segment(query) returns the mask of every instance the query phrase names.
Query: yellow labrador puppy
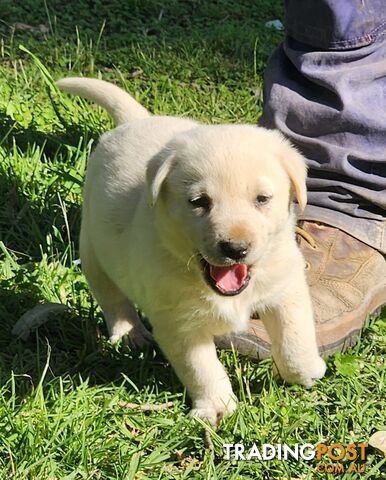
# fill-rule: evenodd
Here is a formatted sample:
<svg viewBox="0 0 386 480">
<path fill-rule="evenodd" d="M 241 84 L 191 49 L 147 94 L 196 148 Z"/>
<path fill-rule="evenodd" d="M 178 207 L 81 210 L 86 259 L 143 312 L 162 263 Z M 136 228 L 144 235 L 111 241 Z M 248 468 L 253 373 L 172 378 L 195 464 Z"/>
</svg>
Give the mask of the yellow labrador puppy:
<svg viewBox="0 0 386 480">
<path fill-rule="evenodd" d="M 134 305 L 138 305 L 148 316 L 153 327 L 153 335 L 189 392 L 193 405 L 191 414 L 216 424 L 223 415 L 236 409 L 236 400 L 228 378 L 216 355 L 214 337 L 245 328 L 252 312 L 257 311 L 263 320 L 272 341 L 272 355 L 279 374 L 287 381 L 310 386 L 325 374 L 325 364 L 318 352 L 310 298 L 304 272 L 304 261 L 295 241 L 292 197 L 294 192 L 301 207 L 306 203 L 306 170 L 303 158 L 279 133 L 248 125 L 205 126 L 188 119 L 151 115 L 128 94 L 114 85 L 100 80 L 84 78 L 66 78 L 57 82 L 60 89 L 92 100 L 107 109 L 119 126 L 102 136 L 89 161 L 84 193 L 80 251 L 83 270 L 104 313 L 112 342 L 126 335 L 139 344 L 148 334 L 139 319 Z"/>
</svg>

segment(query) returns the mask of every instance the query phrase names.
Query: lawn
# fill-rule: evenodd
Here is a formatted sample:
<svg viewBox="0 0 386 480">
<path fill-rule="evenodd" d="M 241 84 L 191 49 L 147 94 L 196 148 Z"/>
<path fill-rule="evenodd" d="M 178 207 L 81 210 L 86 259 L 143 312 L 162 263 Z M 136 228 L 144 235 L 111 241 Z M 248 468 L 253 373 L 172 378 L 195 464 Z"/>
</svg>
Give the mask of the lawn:
<svg viewBox="0 0 386 480">
<path fill-rule="evenodd" d="M 256 123 L 261 112 L 262 75 L 268 58 L 283 34 L 265 26 L 265 22 L 283 17 L 281 0 L 132 0 L 118 1 L 0 0 L 0 324 L 0 480 L 13 479 L 271 479 L 356 478 L 378 480 L 386 477 L 386 459 L 370 449 L 364 474 L 317 474 L 315 461 L 226 461 L 223 443 L 261 444 L 266 443 L 366 443 L 373 431 L 386 429 L 386 315 L 369 321 L 358 345 L 345 354 L 329 358 L 327 375 L 310 390 L 280 383 L 272 378 L 270 359 L 255 363 L 232 352 L 220 352 L 240 401 L 240 409 L 213 433 L 214 451 L 204 448 L 202 425 L 187 418 L 188 398 L 169 365 L 158 350 L 139 352 L 109 344 L 101 312 L 93 300 L 77 263 L 82 181 L 88 156 L 99 135 L 113 125 L 104 111 L 81 100 L 57 94 L 52 79 L 78 74 L 101 77 L 119 83 L 154 113 L 191 116 L 205 122 Z M 39 327 L 25 340 L 11 335 L 12 327 L 25 312 L 47 302 L 61 303 L 70 307 Z M 172 400 L 173 406 L 165 410 L 148 412 L 123 407 L 121 401 L 156 405 Z"/>
</svg>

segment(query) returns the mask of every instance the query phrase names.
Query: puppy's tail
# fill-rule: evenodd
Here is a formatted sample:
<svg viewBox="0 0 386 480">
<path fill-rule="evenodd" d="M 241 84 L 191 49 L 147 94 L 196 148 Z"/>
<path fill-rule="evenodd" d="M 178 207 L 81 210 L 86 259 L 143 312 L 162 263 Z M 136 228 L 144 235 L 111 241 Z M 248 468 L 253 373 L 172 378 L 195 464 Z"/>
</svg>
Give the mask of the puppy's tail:
<svg viewBox="0 0 386 480">
<path fill-rule="evenodd" d="M 120 88 L 113 84 L 105 81 L 96 79 L 79 77 L 69 77 L 57 81 L 56 85 L 63 91 L 84 97 L 96 103 L 106 109 L 112 117 L 117 125 L 119 125 L 139 119 L 145 118 L 150 116 L 149 112 L 126 92 Z"/>
</svg>

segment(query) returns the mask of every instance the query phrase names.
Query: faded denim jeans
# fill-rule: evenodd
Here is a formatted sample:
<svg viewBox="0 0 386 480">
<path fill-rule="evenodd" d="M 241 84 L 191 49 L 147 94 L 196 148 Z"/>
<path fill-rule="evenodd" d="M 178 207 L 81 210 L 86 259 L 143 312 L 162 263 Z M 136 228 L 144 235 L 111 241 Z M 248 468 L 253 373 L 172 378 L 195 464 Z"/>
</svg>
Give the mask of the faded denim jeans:
<svg viewBox="0 0 386 480">
<path fill-rule="evenodd" d="M 322 222 L 336 227 L 386 254 L 386 0 L 286 0 L 286 39 L 273 54 L 266 69 L 264 89 L 264 110 L 260 125 L 281 130 L 306 157 L 308 166 L 308 206 L 299 218 Z"/>
</svg>

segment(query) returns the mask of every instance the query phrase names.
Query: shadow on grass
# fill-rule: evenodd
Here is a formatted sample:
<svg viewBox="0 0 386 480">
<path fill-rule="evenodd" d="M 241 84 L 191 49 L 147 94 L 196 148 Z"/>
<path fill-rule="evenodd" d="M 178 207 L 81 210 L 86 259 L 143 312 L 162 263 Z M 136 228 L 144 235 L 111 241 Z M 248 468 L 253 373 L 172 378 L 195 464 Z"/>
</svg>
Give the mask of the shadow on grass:
<svg viewBox="0 0 386 480">
<path fill-rule="evenodd" d="M 41 256 L 41 247 L 46 250 L 47 235 L 51 234 L 54 225 L 65 238 L 67 234 L 63 213 L 58 197 L 58 183 L 48 178 L 44 178 L 47 188 L 43 193 L 45 198 L 40 198 L 38 203 L 27 191 L 30 186 L 23 184 L 13 170 L 14 166 L 11 161 L 7 167 L 0 168 L 0 195 L 2 206 L 0 210 L 0 221 L 1 239 L 8 248 L 17 252 L 21 252 L 28 258 L 36 258 Z M 39 150 L 42 157 L 49 159 L 61 154 L 65 157 L 69 145 L 75 147 L 85 145 L 92 139 L 96 140 L 97 134 L 78 129 L 73 126 L 65 133 L 60 132 L 50 135 L 32 128 L 23 129 L 15 127 L 15 123 L 10 117 L 0 114 L 0 133 L 1 145 L 5 156 L 12 157 L 17 150 L 27 163 L 29 152 Z M 77 246 L 78 242 L 80 219 L 80 207 L 78 203 L 66 201 L 66 217 L 70 232 L 70 237 Z M 56 175 L 61 177 L 61 184 L 65 179 L 67 174 L 60 164 L 56 166 L 50 165 L 52 176 Z M 58 242 L 54 246 L 59 252 L 64 246 Z"/>
<path fill-rule="evenodd" d="M 31 332 L 29 338 L 25 340 L 15 337 L 12 333 L 13 322 L 7 322 L 7 317 L 21 316 L 31 306 L 39 303 L 38 287 L 34 290 L 33 285 L 17 286 L 17 281 L 10 286 L 0 284 L 0 315 L 2 319 L 3 329 L 0 341 L 0 385 L 5 385 L 12 375 L 17 377 L 14 390 L 15 398 L 19 401 L 38 384 L 47 362 L 49 366 L 42 385 L 48 384 L 57 377 L 71 377 L 74 386 L 87 379 L 90 386 L 112 384 L 120 385 L 126 375 L 139 390 L 146 389 L 179 393 L 183 388 L 169 365 L 158 348 L 151 346 L 142 351 L 131 349 L 122 345 L 114 346 L 108 342 L 106 329 L 99 313 L 96 314 L 98 318 L 94 318 L 95 310 L 80 308 L 76 311 L 51 316 L 47 322 Z"/>
<path fill-rule="evenodd" d="M 94 305 L 89 310 L 79 306 L 71 313 L 57 315 L 33 332 L 27 340 L 18 339 L 11 334 L 14 323 L 27 311 L 42 301 L 41 287 L 35 282 L 41 281 L 38 274 L 34 275 L 35 264 L 30 261 L 41 257 L 41 248 L 46 251 L 46 236 L 51 233 L 54 225 L 64 233 L 65 224 L 60 206 L 54 191 L 47 191 L 45 204 L 35 204 L 17 179 L 4 172 L 0 177 L 0 195 L 3 205 L 3 216 L 0 220 L 2 235 L 1 239 L 8 248 L 25 255 L 26 261 L 20 256 L 23 268 L 10 279 L 0 282 L 0 319 L 3 329 L 0 339 L 0 384 L 6 384 L 12 374 L 16 376 L 15 394 L 20 400 L 37 385 L 46 364 L 49 350 L 49 368 L 44 380 L 45 385 L 56 377 L 70 376 L 75 384 L 87 378 L 90 385 L 121 384 L 125 374 L 140 390 L 145 386 L 157 385 L 171 391 L 182 392 L 181 385 L 159 350 L 150 347 L 144 352 L 135 351 L 123 346 L 115 348 L 107 340 L 107 331 L 100 312 L 95 313 Z M 58 152 L 70 145 L 76 147 L 81 143 L 86 144 L 90 138 L 96 138 L 95 133 L 72 127 L 64 134 L 47 135 L 32 128 L 13 130 L 14 122 L 10 117 L 0 114 L 0 136 L 3 140 L 2 145 L 6 155 L 12 155 L 15 147 L 27 155 L 32 145 L 41 149 L 47 158 L 56 156 Z M 67 203 L 66 215 L 73 242 L 78 245 L 80 218 L 80 205 Z M 59 240 L 55 246 L 60 253 L 64 246 Z"/>
<path fill-rule="evenodd" d="M 2 19 L 0 26 L 0 35 L 11 38 L 9 49 L 12 56 L 17 54 L 17 43 L 27 43 L 50 66 L 80 68 L 80 56 L 92 68 L 113 68 L 120 65 L 124 68 L 137 68 L 131 62 L 130 47 L 134 45 L 139 48 L 144 47 L 158 56 L 163 53 L 166 57 L 171 49 L 195 61 L 202 45 L 206 50 L 202 63 L 215 78 L 219 64 L 214 69 L 213 57 L 219 55 L 229 68 L 235 71 L 247 63 L 253 67 L 255 44 L 258 45 L 257 53 L 259 69 L 280 38 L 281 34 L 264 26 L 266 21 L 283 17 L 283 2 L 279 0 L 216 0 L 209 2 L 205 0 L 149 0 L 145 1 L 131 0 L 109 0 L 105 2 L 91 2 L 87 0 L 72 0 L 64 2 L 59 0 L 30 0 L 11 2 L 0 0 Z M 161 64 L 158 69 L 172 75 L 178 75 L 178 65 L 170 71 Z M 18 22 L 28 26 L 13 29 Z M 76 45 L 75 57 L 71 50 L 71 44 Z M 39 25 L 44 25 L 45 34 L 39 31 Z"/>
</svg>

